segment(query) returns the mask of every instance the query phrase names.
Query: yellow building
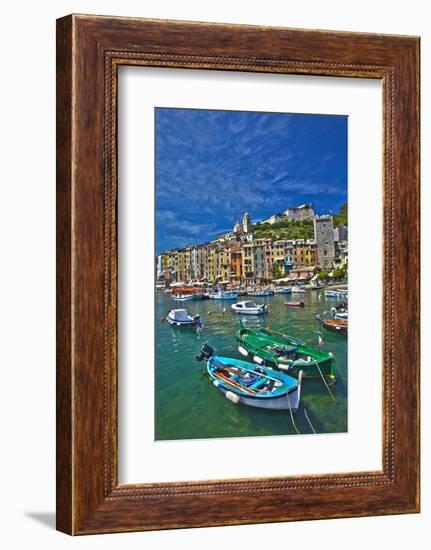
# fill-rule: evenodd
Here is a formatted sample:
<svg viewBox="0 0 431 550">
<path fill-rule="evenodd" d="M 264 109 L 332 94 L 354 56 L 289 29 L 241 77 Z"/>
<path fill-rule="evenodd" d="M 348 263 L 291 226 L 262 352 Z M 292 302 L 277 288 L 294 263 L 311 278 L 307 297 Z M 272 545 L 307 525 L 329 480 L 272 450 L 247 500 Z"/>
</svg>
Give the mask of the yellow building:
<svg viewBox="0 0 431 550">
<path fill-rule="evenodd" d="M 216 250 L 214 246 L 212 246 L 208 249 L 207 253 L 206 262 L 206 271 L 207 275 L 206 276 L 209 282 L 214 282 L 216 278 Z"/>
<path fill-rule="evenodd" d="M 231 254 L 229 245 L 225 245 L 217 248 L 215 255 L 215 276 L 218 281 L 230 281 L 230 270 Z"/>
<path fill-rule="evenodd" d="M 186 251 L 184 250 L 179 250 L 178 253 L 178 258 L 177 263 L 178 261 L 177 274 L 177 281 L 180 282 L 184 282 L 187 280 L 186 277 Z"/>
<path fill-rule="evenodd" d="M 244 282 L 252 282 L 254 278 L 254 247 L 253 243 L 247 243 L 242 245 L 242 270 Z"/>
</svg>

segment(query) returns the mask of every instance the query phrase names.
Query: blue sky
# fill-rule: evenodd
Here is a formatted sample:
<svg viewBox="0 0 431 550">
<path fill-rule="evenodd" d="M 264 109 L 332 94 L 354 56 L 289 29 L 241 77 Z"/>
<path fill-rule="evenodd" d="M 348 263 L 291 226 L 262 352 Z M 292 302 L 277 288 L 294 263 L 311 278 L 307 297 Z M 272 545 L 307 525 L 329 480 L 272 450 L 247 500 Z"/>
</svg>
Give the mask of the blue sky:
<svg viewBox="0 0 431 550">
<path fill-rule="evenodd" d="M 179 109 L 156 108 L 155 118 L 156 154 L 156 252 L 211 240 L 221 233 L 231 230 L 236 221 L 248 210 L 254 222 L 288 208 L 312 201 L 317 213 L 337 212 L 339 207 L 347 201 L 347 116 Z"/>
</svg>

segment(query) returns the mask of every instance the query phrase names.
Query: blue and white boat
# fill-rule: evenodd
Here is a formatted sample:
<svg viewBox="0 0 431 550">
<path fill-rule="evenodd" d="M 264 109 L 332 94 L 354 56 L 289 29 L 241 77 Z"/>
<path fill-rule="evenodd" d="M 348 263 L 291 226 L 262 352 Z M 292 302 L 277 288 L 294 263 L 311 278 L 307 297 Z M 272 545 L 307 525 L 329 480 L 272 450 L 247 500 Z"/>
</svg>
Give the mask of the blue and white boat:
<svg viewBox="0 0 431 550">
<path fill-rule="evenodd" d="M 213 384 L 227 399 L 236 404 L 244 404 L 252 407 L 277 410 L 289 410 L 293 412 L 298 409 L 300 402 L 302 375 L 301 370 L 297 379 L 273 369 L 241 360 L 227 357 L 213 356 L 213 349 L 206 344 L 202 349 L 200 356 L 196 357 L 197 361 L 207 359 L 207 372 Z"/>
<path fill-rule="evenodd" d="M 333 290 L 327 290 L 325 291 L 325 295 L 326 297 L 337 298 L 348 298 L 348 290 L 346 289 L 335 289 Z"/>
<path fill-rule="evenodd" d="M 238 291 L 228 291 L 218 290 L 217 292 L 209 293 L 209 297 L 210 299 L 219 300 L 230 300 L 237 299 L 238 295 Z"/>
<path fill-rule="evenodd" d="M 263 297 L 272 296 L 274 293 L 275 292 L 269 289 L 262 289 L 260 290 L 256 290 L 249 292 L 248 293 L 249 296 L 259 297 Z"/>
<path fill-rule="evenodd" d="M 275 288 L 274 290 L 274 294 L 291 294 L 292 292 L 292 287 L 282 287 L 280 288 Z"/>
</svg>

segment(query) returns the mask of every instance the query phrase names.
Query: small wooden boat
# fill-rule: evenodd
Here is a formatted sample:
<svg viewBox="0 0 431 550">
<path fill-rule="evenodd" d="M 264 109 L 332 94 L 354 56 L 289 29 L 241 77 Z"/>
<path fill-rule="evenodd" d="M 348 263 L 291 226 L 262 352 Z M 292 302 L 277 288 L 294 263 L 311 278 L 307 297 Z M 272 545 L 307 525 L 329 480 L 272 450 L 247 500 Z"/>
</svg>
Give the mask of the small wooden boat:
<svg viewBox="0 0 431 550">
<path fill-rule="evenodd" d="M 232 310 L 239 314 L 257 315 L 265 313 L 268 311 L 268 306 L 265 304 L 260 304 L 258 305 L 251 301 L 242 301 L 235 304 L 234 303 L 231 307 Z"/>
<path fill-rule="evenodd" d="M 237 299 L 238 295 L 238 291 L 226 291 L 218 290 L 217 292 L 209 293 L 209 297 L 210 299 L 219 300 L 230 300 Z"/>
<path fill-rule="evenodd" d="M 227 399 L 236 404 L 244 404 L 252 407 L 276 410 L 286 410 L 297 411 L 300 401 L 302 371 L 299 375 L 298 380 L 288 375 L 269 368 L 233 358 L 217 356 L 212 356 L 212 349 L 208 346 L 204 347 L 210 351 L 211 355 L 202 351 L 201 356 L 196 358 L 200 360 L 207 359 L 207 372 L 215 387 L 224 394 Z"/>
<path fill-rule="evenodd" d="M 243 356 L 252 358 L 254 362 L 287 371 L 292 376 L 298 377 L 300 370 L 304 371 L 304 377 L 319 377 L 323 375 L 335 381 L 335 366 L 333 354 L 322 350 L 309 347 L 303 342 L 288 335 L 267 329 L 253 330 L 249 328 L 242 327 L 237 335 L 238 350 Z"/>
<path fill-rule="evenodd" d="M 326 319 L 322 320 L 322 326 L 326 329 L 330 331 L 339 333 L 343 334 L 347 334 L 348 330 L 348 322 L 347 320 L 339 319 Z"/>
<path fill-rule="evenodd" d="M 284 302 L 284 304 L 288 307 L 304 307 L 304 301 L 291 301 L 287 302 Z"/>
<path fill-rule="evenodd" d="M 201 320 L 199 315 L 189 315 L 186 309 L 174 309 L 170 310 L 166 318 L 167 322 L 172 325 L 176 326 L 196 328 L 203 328 L 203 324 Z"/>
</svg>

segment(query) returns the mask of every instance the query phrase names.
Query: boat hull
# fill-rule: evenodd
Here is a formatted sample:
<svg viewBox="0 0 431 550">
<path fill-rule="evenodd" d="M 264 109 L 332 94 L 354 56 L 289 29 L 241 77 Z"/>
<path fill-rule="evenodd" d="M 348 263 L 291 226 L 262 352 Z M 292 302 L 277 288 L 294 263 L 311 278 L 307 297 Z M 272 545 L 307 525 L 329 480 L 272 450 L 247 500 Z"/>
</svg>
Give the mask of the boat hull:
<svg viewBox="0 0 431 550">
<path fill-rule="evenodd" d="M 296 389 L 282 397 L 270 398 L 265 400 L 249 397 L 251 398 L 240 396 L 238 403 L 252 407 L 271 410 L 289 410 L 289 407 L 294 413 L 299 407 L 299 394 L 298 389 Z M 220 384 L 214 384 L 220 392 L 226 396 L 229 390 L 228 390 Z"/>
<path fill-rule="evenodd" d="M 261 309 L 253 311 L 248 310 L 239 310 L 233 309 L 234 312 L 238 314 L 245 315 L 260 315 L 265 313 L 268 311 L 265 309 Z"/>
<path fill-rule="evenodd" d="M 332 320 L 326 320 L 322 321 L 322 326 L 327 330 L 335 333 L 342 334 L 347 334 L 348 332 L 348 321 L 344 320 L 339 320 L 336 319 Z"/>
<path fill-rule="evenodd" d="M 172 296 L 172 300 L 180 302 L 184 302 L 194 300 L 195 298 L 196 297 L 189 295 L 191 296 Z"/>
<path fill-rule="evenodd" d="M 238 295 L 238 292 L 228 292 L 230 293 L 225 293 L 209 294 L 209 298 L 215 300 L 232 300 L 237 299 Z"/>
<path fill-rule="evenodd" d="M 231 307 L 232 311 L 233 311 L 238 314 L 251 315 L 260 315 L 262 314 L 267 313 L 268 310 L 266 306 L 259 307 L 253 308 L 236 308 L 234 304 Z"/>
</svg>

